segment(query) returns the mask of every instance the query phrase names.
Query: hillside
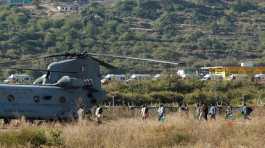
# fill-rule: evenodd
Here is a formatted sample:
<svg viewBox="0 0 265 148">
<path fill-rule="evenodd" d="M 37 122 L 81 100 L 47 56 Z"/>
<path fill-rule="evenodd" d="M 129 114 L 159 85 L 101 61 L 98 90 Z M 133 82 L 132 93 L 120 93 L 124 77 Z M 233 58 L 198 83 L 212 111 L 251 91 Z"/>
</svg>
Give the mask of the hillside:
<svg viewBox="0 0 265 148">
<path fill-rule="evenodd" d="M 67 15 L 63 18 L 52 18 L 46 15 L 33 15 L 31 11 L 14 7 L 1 6 L 0 13 L 0 50 L 1 54 L 14 55 L 22 55 L 26 56 L 34 54 L 47 53 L 54 53 L 68 51 L 85 51 L 126 55 L 149 58 L 154 58 L 175 61 L 184 61 L 189 66 L 212 65 L 237 64 L 241 61 L 253 61 L 258 64 L 264 64 L 265 53 L 263 49 L 265 45 L 265 4 L 261 2 L 256 2 L 244 0 L 225 1 L 221 0 L 179 0 L 153 1 L 137 1 L 125 0 L 116 2 L 111 5 L 104 5 L 97 3 L 93 3 L 83 8 L 80 14 L 75 14 Z M 130 71 L 147 72 L 154 72 L 161 71 L 166 66 L 145 64 L 131 61 L 124 61 L 109 59 L 104 59 L 114 64 Z"/>
</svg>

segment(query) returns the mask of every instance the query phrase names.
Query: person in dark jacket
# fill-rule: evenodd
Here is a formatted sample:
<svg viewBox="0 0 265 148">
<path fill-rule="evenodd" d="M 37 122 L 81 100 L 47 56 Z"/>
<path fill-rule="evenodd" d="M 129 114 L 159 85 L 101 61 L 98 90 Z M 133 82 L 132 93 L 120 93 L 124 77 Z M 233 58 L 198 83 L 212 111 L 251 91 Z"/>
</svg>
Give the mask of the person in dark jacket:
<svg viewBox="0 0 265 148">
<path fill-rule="evenodd" d="M 202 115 L 203 119 L 207 121 L 209 119 L 207 118 L 208 112 L 208 106 L 205 102 L 202 106 Z"/>
<path fill-rule="evenodd" d="M 250 114 L 252 113 L 253 109 L 245 104 L 244 104 L 241 109 L 241 113 L 246 121 L 246 119 L 250 120 Z"/>
<path fill-rule="evenodd" d="M 212 104 L 211 105 L 209 111 L 210 119 L 215 120 L 216 120 L 217 109 L 216 105 Z"/>
</svg>

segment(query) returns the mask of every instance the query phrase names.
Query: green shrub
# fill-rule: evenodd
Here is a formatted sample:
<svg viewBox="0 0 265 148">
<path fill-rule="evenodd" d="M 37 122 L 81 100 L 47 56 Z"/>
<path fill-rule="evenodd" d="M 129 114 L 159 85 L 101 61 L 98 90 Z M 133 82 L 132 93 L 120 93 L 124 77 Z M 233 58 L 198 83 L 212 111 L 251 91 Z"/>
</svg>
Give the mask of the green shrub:
<svg viewBox="0 0 265 148">
<path fill-rule="evenodd" d="M 4 132 L 0 134 L 0 142 L 1 144 L 10 145 L 25 145 L 29 144 L 36 147 L 37 146 L 38 147 L 42 145 L 56 146 L 61 145 L 63 144 L 63 140 L 61 136 L 61 132 L 58 130 L 53 130 L 45 129 L 39 128 L 41 129 L 35 128 L 25 128 L 18 131 L 10 131 Z"/>
<path fill-rule="evenodd" d="M 174 140 L 176 144 L 180 144 L 186 142 L 188 142 L 190 140 L 190 136 L 186 134 L 182 133 L 179 133 L 179 132 L 175 134 Z"/>
</svg>

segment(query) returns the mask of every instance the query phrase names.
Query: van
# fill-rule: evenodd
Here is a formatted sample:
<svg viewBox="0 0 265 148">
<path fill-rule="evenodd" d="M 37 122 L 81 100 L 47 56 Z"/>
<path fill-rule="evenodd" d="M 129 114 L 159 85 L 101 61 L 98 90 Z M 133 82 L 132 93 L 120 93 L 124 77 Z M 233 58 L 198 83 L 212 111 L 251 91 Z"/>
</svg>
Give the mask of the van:
<svg viewBox="0 0 265 148">
<path fill-rule="evenodd" d="M 126 79 L 126 75 L 122 74 L 117 75 L 115 74 L 107 74 L 101 81 L 102 84 L 105 84 L 110 82 L 111 81 L 125 81 Z"/>
<path fill-rule="evenodd" d="M 152 78 L 153 77 L 149 74 L 132 74 L 130 78 L 131 79 L 126 80 L 128 81 L 139 80 L 151 80 Z"/>
<path fill-rule="evenodd" d="M 254 77 L 254 81 L 260 84 L 265 84 L 265 74 L 255 74 Z"/>
</svg>

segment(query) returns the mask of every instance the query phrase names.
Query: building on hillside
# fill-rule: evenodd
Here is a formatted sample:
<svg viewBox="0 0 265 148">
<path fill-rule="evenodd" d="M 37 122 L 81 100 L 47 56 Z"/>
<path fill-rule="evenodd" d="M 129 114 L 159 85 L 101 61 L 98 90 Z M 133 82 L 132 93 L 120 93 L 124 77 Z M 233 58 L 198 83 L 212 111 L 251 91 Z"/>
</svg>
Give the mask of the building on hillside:
<svg viewBox="0 0 265 148">
<path fill-rule="evenodd" d="M 56 6 L 58 7 L 56 7 L 58 12 L 67 13 L 79 12 L 80 6 L 79 4 L 75 2 L 76 3 L 61 3 Z"/>
</svg>

